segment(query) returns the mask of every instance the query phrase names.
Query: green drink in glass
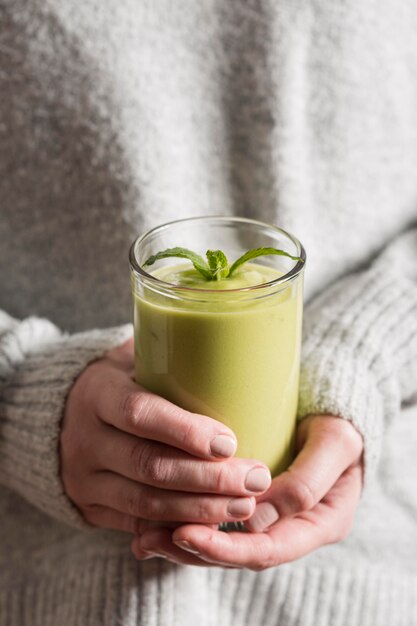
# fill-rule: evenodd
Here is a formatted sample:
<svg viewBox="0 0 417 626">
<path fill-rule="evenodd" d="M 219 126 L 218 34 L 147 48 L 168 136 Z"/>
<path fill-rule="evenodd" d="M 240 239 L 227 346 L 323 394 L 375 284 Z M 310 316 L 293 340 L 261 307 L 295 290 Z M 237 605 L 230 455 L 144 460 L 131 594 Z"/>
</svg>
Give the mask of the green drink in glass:
<svg viewBox="0 0 417 626">
<path fill-rule="evenodd" d="M 187 410 L 212 417 L 228 425 L 236 435 L 238 443 L 237 455 L 264 461 L 274 476 L 285 470 L 292 460 L 295 435 L 301 341 L 303 273 L 306 253 L 296 238 L 277 227 L 244 218 L 208 217 L 176 221 L 156 228 L 136 240 L 131 248 L 130 257 L 134 305 L 135 355 L 136 380 L 141 385 Z M 229 266 L 219 253 L 221 249 L 230 260 L 242 257 L 249 249 L 256 250 L 247 262 Z M 180 252 L 197 250 L 195 266 Z M 214 255 L 206 263 L 198 253 L 215 249 Z M 278 252 L 260 253 L 261 248 Z"/>
</svg>

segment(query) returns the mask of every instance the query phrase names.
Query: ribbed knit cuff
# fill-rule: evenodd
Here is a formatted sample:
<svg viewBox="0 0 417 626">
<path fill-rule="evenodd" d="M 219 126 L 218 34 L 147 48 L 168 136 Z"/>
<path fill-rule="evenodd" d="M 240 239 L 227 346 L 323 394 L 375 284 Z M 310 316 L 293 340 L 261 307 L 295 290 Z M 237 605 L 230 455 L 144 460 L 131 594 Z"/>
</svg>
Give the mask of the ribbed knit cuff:
<svg viewBox="0 0 417 626">
<path fill-rule="evenodd" d="M 0 477 L 3 484 L 19 493 L 30 502 L 48 514 L 75 527 L 89 527 L 65 494 L 59 475 L 59 462 L 58 451 L 60 426 L 67 395 L 74 381 L 87 365 L 113 347 L 121 343 L 132 334 L 131 325 L 105 330 L 96 330 L 59 338 L 59 331 L 51 324 L 44 320 L 29 319 L 23 322 L 7 338 L 3 337 L 1 353 L 4 365 L 8 361 L 9 368 L 8 377 L 4 380 L 5 367 L 3 367 L 3 383 L 0 401 Z"/>
<path fill-rule="evenodd" d="M 378 461 L 385 424 L 396 417 L 400 409 L 404 386 L 401 381 L 407 377 L 407 367 L 417 356 L 417 286 L 409 279 L 399 277 L 395 279 L 378 266 L 365 273 L 354 275 L 340 282 L 319 298 L 306 311 L 300 384 L 299 417 L 303 418 L 309 414 L 328 413 L 350 420 L 364 438 L 366 479 L 373 475 Z"/>
</svg>

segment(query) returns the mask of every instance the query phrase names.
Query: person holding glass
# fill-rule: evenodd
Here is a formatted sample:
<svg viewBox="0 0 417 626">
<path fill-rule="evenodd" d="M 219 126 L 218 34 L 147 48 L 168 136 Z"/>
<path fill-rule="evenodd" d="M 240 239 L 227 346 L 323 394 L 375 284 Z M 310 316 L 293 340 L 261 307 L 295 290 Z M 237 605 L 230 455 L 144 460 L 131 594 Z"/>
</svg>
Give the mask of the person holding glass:
<svg viewBox="0 0 417 626">
<path fill-rule="evenodd" d="M 1 136 L 0 491 L 2 519 L 0 625 L 142 624 L 160 626 L 194 624 L 301 626 L 416 624 L 417 544 L 415 474 L 417 367 L 417 133 L 415 8 L 410 2 L 400 5 L 266 2 L 136 3 L 55 1 L 45 3 L 1 0 Z M 273 478 L 263 461 L 237 458 L 234 431 L 204 414 L 193 414 L 135 383 L 127 256 L 132 239 L 163 222 L 205 215 L 245 216 L 281 227 L 300 238 L 307 250 L 304 330 L 298 412 L 297 455 L 289 470 Z M 218 523 L 244 521 L 249 532 L 224 533 Z"/>
</svg>

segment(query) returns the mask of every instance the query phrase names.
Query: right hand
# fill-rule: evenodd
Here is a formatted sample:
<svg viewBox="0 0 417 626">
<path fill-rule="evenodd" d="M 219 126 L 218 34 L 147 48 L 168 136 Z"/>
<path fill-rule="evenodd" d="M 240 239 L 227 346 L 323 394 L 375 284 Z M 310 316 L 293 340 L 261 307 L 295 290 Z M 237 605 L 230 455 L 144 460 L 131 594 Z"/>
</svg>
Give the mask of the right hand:
<svg viewBox="0 0 417 626">
<path fill-rule="evenodd" d="M 133 354 L 133 342 L 129 340 L 86 368 L 72 387 L 67 401 L 60 440 L 61 458 L 61 477 L 67 494 L 88 522 L 96 526 L 136 533 L 153 524 L 168 526 L 172 523 L 189 522 L 215 524 L 225 521 L 239 521 L 251 517 L 255 509 L 255 497 L 267 490 L 271 481 L 269 470 L 261 462 L 233 457 L 236 447 L 236 438 L 230 429 L 214 419 L 186 411 L 137 385 L 133 380 L 134 365 Z M 216 442 L 220 447 L 216 452 Z"/>
</svg>

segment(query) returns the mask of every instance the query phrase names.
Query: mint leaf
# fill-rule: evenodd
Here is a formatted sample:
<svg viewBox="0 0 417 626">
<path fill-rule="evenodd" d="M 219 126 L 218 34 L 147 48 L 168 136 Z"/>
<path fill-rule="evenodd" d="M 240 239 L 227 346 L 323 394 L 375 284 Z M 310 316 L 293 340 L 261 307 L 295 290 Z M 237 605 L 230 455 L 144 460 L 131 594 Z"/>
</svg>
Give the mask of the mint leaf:
<svg viewBox="0 0 417 626">
<path fill-rule="evenodd" d="M 260 256 L 269 255 L 278 255 L 285 256 L 297 261 L 304 261 L 299 257 L 290 255 L 290 254 L 282 250 L 274 248 L 264 247 L 249 250 L 243 255 L 236 260 L 231 266 L 227 275 L 227 278 L 231 276 L 235 271 L 238 267 L 250 260 Z"/>
<path fill-rule="evenodd" d="M 142 266 L 152 265 L 157 261 L 164 258 L 173 257 L 185 258 L 192 262 L 196 270 L 207 280 L 221 280 L 229 278 L 236 270 L 240 266 L 250 260 L 260 256 L 269 255 L 279 255 L 287 257 L 297 261 L 304 261 L 300 257 L 294 256 L 280 249 L 266 247 L 253 249 L 248 251 L 240 257 L 229 267 L 226 255 L 220 250 L 207 250 L 206 254 L 208 263 L 199 255 L 191 250 L 179 247 L 167 249 L 149 257 Z"/>
<path fill-rule="evenodd" d="M 147 259 L 143 265 L 146 266 L 152 265 L 158 260 L 170 257 L 184 258 L 190 260 L 193 264 L 195 269 L 201 273 L 207 280 L 211 280 L 213 277 L 210 268 L 201 256 L 191 250 L 179 247 L 173 247 L 175 248 L 170 248 L 153 255 Z"/>
<path fill-rule="evenodd" d="M 221 280 L 227 277 L 229 272 L 229 267 L 226 255 L 220 250 L 207 250 L 206 254 L 208 261 L 209 268 L 212 274 L 212 278 L 217 280 Z"/>
</svg>

